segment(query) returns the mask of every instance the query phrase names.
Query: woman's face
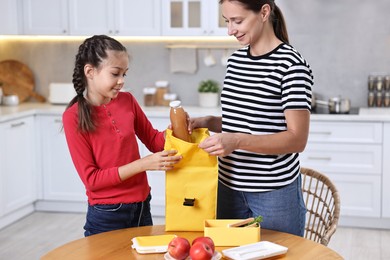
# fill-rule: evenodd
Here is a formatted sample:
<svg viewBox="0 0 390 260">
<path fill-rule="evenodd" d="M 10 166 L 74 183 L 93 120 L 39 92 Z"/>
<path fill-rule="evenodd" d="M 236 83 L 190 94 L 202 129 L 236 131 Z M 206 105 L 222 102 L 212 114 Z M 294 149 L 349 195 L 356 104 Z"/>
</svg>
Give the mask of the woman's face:
<svg viewBox="0 0 390 260">
<path fill-rule="evenodd" d="M 107 51 L 108 57 L 102 61 L 98 68 L 92 68 L 87 72 L 88 84 L 87 99 L 94 105 L 100 105 L 108 103 L 112 99 L 116 98 L 119 92 L 124 84 L 124 78 L 128 69 L 129 58 L 127 52 L 113 51 Z"/>
<path fill-rule="evenodd" d="M 262 33 L 265 24 L 265 20 L 261 12 L 257 13 L 250 10 L 245 9 L 243 5 L 236 1 L 224 1 L 221 6 L 222 8 L 222 14 L 226 21 L 228 29 L 228 34 L 235 37 L 241 45 L 254 45 L 259 39 Z"/>
</svg>

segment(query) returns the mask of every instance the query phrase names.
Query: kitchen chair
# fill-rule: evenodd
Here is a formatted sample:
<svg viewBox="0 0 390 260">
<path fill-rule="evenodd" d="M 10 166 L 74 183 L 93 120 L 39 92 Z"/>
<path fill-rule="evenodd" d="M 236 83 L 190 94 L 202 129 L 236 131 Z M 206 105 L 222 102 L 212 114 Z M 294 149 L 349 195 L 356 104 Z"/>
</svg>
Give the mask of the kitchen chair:
<svg viewBox="0 0 390 260">
<path fill-rule="evenodd" d="M 328 177 L 321 173 L 312 169 L 301 167 L 302 181 L 302 186 L 303 198 L 307 209 L 305 229 L 304 237 L 327 246 L 332 236 L 336 230 L 340 213 L 340 199 L 338 191 L 336 187 Z"/>
</svg>

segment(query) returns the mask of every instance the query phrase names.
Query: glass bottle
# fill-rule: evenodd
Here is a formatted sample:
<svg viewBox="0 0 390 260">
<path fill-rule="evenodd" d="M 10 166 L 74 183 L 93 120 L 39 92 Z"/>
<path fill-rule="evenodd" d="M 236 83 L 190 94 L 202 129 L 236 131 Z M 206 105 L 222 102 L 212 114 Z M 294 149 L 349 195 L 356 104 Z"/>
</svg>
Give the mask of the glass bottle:
<svg viewBox="0 0 390 260">
<path fill-rule="evenodd" d="M 383 77 L 381 76 L 377 76 L 376 81 L 376 91 L 381 92 L 383 87 Z"/>
<path fill-rule="evenodd" d="M 368 90 L 370 91 L 374 91 L 375 80 L 375 76 L 371 75 L 369 75 L 368 80 Z"/>
<path fill-rule="evenodd" d="M 188 128 L 187 115 L 185 111 L 181 105 L 181 101 L 177 100 L 170 102 L 170 118 L 173 135 L 174 136 L 187 142 L 191 142 L 191 137 L 188 132 Z"/>
<path fill-rule="evenodd" d="M 375 97 L 376 103 L 376 107 L 382 107 L 383 101 L 383 97 L 382 92 L 377 92 L 376 95 L 376 99 Z"/>
<path fill-rule="evenodd" d="M 386 91 L 384 97 L 384 101 L 383 103 L 384 107 L 390 107 L 390 91 Z"/>
<path fill-rule="evenodd" d="M 374 107 L 375 105 L 375 93 L 372 91 L 371 90 L 368 94 L 368 107 Z"/>
<path fill-rule="evenodd" d="M 384 89 L 386 91 L 390 91 L 390 75 L 387 75 L 386 77 L 385 75 L 384 86 L 385 84 Z"/>
</svg>

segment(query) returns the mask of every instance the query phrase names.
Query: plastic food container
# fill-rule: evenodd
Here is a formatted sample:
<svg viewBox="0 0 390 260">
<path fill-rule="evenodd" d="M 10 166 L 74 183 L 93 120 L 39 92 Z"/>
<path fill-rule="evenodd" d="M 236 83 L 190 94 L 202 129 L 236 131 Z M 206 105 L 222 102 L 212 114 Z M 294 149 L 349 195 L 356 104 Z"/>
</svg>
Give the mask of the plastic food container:
<svg viewBox="0 0 390 260">
<path fill-rule="evenodd" d="M 229 224 L 237 223 L 240 219 L 215 219 L 211 220 L 205 220 L 204 235 L 212 238 L 214 242 L 215 246 L 239 246 L 259 242 L 260 240 L 260 227 L 228 227 L 228 223 Z"/>
<path fill-rule="evenodd" d="M 255 243 L 242 246 L 224 250 L 222 252 L 224 257 L 228 259 L 239 260 L 252 260 L 263 259 L 283 254 L 287 253 L 288 248 L 271 242 L 265 241 Z"/>
</svg>

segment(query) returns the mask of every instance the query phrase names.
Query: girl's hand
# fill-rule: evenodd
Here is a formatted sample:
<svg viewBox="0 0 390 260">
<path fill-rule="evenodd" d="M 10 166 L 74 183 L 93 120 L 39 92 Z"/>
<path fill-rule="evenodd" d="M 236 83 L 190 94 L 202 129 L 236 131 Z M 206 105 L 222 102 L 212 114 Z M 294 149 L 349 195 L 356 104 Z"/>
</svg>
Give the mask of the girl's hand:
<svg viewBox="0 0 390 260">
<path fill-rule="evenodd" d="M 165 151 L 158 152 L 147 156 L 141 159 L 145 160 L 146 170 L 163 170 L 165 171 L 173 169 L 175 164 L 179 162 L 182 158 L 182 156 L 177 156 L 177 151 L 175 150 L 169 150 Z"/>
</svg>

